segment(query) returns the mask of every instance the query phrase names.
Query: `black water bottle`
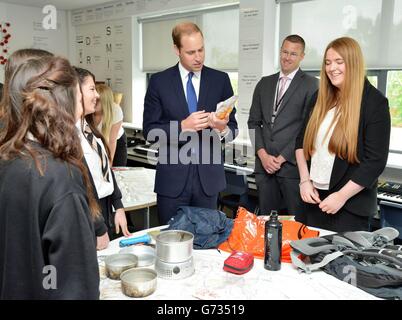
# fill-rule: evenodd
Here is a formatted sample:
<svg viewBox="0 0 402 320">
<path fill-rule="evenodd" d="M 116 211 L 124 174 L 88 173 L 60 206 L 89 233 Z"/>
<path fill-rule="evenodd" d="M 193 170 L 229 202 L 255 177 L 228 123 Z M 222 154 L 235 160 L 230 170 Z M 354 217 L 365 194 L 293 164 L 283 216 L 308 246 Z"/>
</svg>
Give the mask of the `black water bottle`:
<svg viewBox="0 0 402 320">
<path fill-rule="evenodd" d="M 278 219 L 278 215 L 277 211 L 272 210 L 271 213 L 270 218 L 265 224 L 265 247 L 264 268 L 268 270 L 275 271 L 280 270 L 281 266 L 282 240 L 282 223 Z"/>
</svg>

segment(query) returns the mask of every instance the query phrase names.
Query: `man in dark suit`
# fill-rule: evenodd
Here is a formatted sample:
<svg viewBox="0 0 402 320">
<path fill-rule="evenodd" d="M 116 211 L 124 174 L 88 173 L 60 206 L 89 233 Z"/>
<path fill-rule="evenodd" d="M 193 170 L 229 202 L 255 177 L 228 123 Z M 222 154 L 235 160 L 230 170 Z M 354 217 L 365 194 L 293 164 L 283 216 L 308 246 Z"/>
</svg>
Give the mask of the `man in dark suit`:
<svg viewBox="0 0 402 320">
<path fill-rule="evenodd" d="M 221 149 L 221 140 L 226 139 L 234 139 L 237 127 L 234 111 L 223 119 L 218 119 L 214 112 L 218 103 L 230 97 L 234 94 L 227 74 L 204 66 L 204 40 L 201 30 L 194 23 L 182 23 L 175 26 L 172 32 L 175 53 L 179 58 L 179 63 L 171 68 L 155 74 L 151 77 L 144 102 L 143 128 L 145 138 L 151 142 L 157 141 L 159 148 L 159 156 L 155 181 L 155 191 L 157 195 L 158 214 L 160 223 L 165 224 L 175 215 L 178 207 L 182 205 L 186 205 L 216 209 L 218 193 L 226 188 L 226 184 Z"/>
<path fill-rule="evenodd" d="M 285 38 L 282 44 L 280 54 L 280 61 L 281 69 L 278 73 L 262 78 L 256 86 L 254 93 L 248 123 L 251 137 L 255 136 L 254 146 L 256 153 L 255 175 L 259 198 L 260 214 L 269 214 L 271 210 L 278 210 L 285 207 L 288 213 L 296 216 L 296 220 L 303 222 L 303 208 L 299 193 L 299 176 L 295 158 L 295 141 L 308 110 L 308 103 L 318 87 L 318 80 L 304 73 L 299 66 L 304 57 L 305 42 L 299 35 L 290 35 Z"/>
</svg>

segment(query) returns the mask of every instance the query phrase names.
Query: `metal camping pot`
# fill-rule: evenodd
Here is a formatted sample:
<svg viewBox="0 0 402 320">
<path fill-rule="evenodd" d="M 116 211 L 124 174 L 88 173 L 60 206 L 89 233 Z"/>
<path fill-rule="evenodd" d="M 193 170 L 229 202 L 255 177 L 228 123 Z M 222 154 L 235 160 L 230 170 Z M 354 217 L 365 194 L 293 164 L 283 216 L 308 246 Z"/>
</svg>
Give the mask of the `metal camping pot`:
<svg viewBox="0 0 402 320">
<path fill-rule="evenodd" d="M 133 268 L 125 271 L 120 275 L 121 281 L 121 288 L 123 293 L 128 296 L 137 298 L 141 297 L 145 297 L 155 292 L 157 285 L 157 274 L 154 270 L 146 268 Z"/>
<path fill-rule="evenodd" d="M 156 236 L 156 255 L 159 260 L 169 263 L 183 262 L 188 260 L 192 257 L 193 247 L 193 241 L 194 237 L 192 233 L 186 231 L 180 230 L 170 230 L 166 231 L 163 231 Z"/>
<path fill-rule="evenodd" d="M 120 274 L 124 271 L 136 267 L 138 263 L 138 259 L 135 255 L 131 254 L 126 254 L 121 253 L 115 254 L 110 255 L 105 258 L 105 262 L 106 276 L 111 279 L 120 280 Z"/>
</svg>

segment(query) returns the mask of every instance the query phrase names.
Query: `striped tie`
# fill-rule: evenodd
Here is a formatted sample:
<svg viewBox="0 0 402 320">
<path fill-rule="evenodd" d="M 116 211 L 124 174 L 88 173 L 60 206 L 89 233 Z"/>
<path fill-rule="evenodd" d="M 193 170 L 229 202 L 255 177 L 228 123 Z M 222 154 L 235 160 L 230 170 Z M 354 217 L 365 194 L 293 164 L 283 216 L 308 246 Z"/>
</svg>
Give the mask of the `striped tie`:
<svg viewBox="0 0 402 320">
<path fill-rule="evenodd" d="M 100 144 L 99 144 L 95 138 L 93 133 L 89 125 L 85 123 L 85 126 L 84 133 L 88 141 L 92 148 L 96 151 L 100 158 L 101 159 L 102 171 L 103 176 L 106 181 L 110 182 L 109 171 L 109 164 L 108 159 Z"/>
</svg>

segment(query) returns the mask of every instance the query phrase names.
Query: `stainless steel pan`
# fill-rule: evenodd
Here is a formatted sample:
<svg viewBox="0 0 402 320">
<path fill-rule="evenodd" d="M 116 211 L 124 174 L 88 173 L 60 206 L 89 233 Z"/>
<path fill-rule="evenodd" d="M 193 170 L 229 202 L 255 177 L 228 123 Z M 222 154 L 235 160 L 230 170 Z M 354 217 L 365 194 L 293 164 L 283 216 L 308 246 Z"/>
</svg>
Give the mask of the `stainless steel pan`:
<svg viewBox="0 0 402 320">
<path fill-rule="evenodd" d="M 165 262 L 171 263 L 182 262 L 186 261 L 192 257 L 193 247 L 193 241 L 194 237 L 192 233 L 186 231 L 178 230 L 169 230 L 162 232 L 156 236 L 156 254 L 158 259 Z"/>
<path fill-rule="evenodd" d="M 110 279 L 119 280 L 120 278 L 120 274 L 124 271 L 128 269 L 136 267 L 138 262 L 138 258 L 135 255 L 131 254 L 126 254 L 118 253 L 120 254 L 115 254 L 107 256 L 104 261 L 105 261 L 105 266 L 106 276 L 110 278 Z"/>
<path fill-rule="evenodd" d="M 134 297 L 138 298 L 147 296 L 151 294 L 156 290 L 157 282 L 157 274 L 154 270 L 146 268 L 134 268 L 124 271 L 121 275 L 121 286 L 122 292 L 126 295 L 130 297 Z"/>
</svg>

